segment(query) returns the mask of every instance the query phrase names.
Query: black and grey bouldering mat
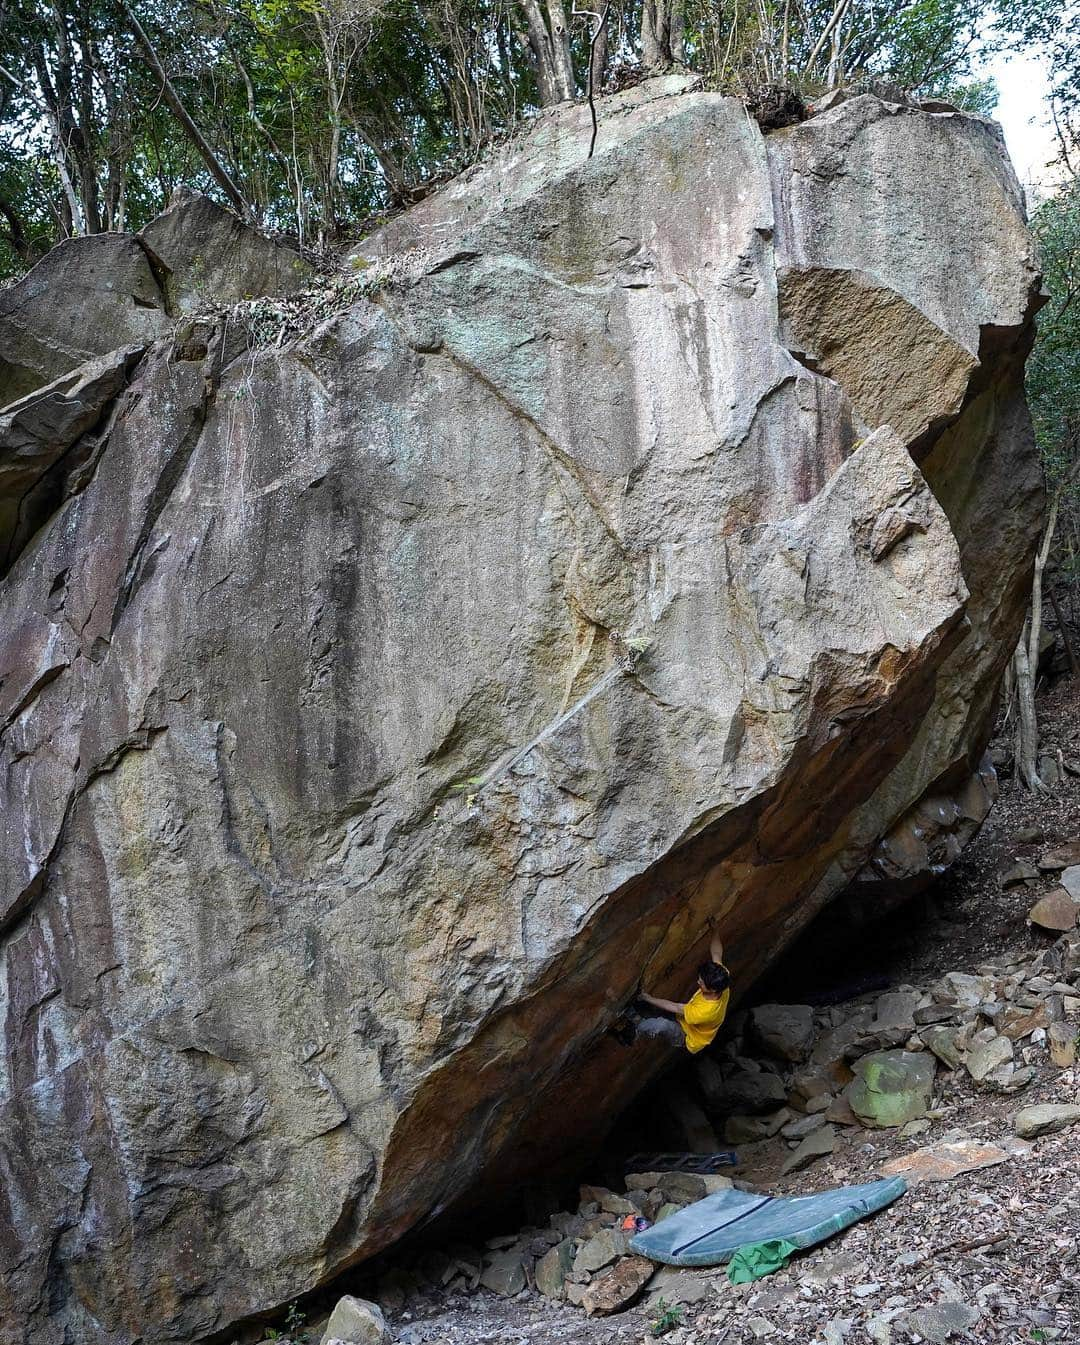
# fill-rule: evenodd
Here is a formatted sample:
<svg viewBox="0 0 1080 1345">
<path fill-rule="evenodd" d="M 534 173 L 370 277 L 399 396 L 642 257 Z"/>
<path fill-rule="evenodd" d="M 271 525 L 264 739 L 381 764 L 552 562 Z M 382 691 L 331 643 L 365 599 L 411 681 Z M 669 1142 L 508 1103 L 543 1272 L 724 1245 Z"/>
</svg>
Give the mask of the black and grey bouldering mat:
<svg viewBox="0 0 1080 1345">
<path fill-rule="evenodd" d="M 812 1246 L 894 1201 L 908 1189 L 900 1177 L 803 1196 L 771 1197 L 732 1189 L 720 1191 L 694 1203 L 635 1236 L 630 1241 L 630 1251 L 665 1264 L 691 1266 L 714 1265 L 726 1262 L 740 1246 L 781 1239 L 800 1249 Z"/>
<path fill-rule="evenodd" d="M 627 1173 L 657 1172 L 679 1172 L 697 1175 L 707 1175 L 719 1172 L 722 1168 L 737 1165 L 737 1155 L 733 1150 L 711 1153 L 672 1152 L 636 1154 L 625 1162 L 624 1168 Z"/>
</svg>

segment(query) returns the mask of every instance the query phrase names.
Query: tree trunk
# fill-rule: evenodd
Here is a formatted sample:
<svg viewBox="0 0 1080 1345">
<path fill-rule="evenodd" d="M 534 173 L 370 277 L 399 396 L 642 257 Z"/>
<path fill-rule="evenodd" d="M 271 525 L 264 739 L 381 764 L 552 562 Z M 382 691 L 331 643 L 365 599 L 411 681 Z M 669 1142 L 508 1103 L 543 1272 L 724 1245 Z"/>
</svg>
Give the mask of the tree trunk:
<svg viewBox="0 0 1080 1345">
<path fill-rule="evenodd" d="M 1017 774 L 1027 789 L 1042 792 L 1047 788 L 1038 773 L 1038 731 L 1035 692 L 1042 628 L 1042 582 L 1056 525 L 1060 496 L 1060 490 L 1054 494 L 1043 536 L 1035 558 L 1030 616 L 1023 634 L 1014 654 L 1018 708 L 1015 757 Z"/>
<path fill-rule="evenodd" d="M 539 0 L 519 0 L 526 21 L 527 41 L 537 81 L 538 95 L 542 107 L 554 106 L 574 98 L 575 92 L 570 51 L 569 31 L 564 8 L 560 0 L 547 0 L 548 20 L 551 24 L 551 32 L 540 8 Z"/>
<path fill-rule="evenodd" d="M 1043 792 L 1046 787 L 1038 773 L 1038 732 L 1035 702 L 1035 669 L 1030 658 L 1028 635 L 1029 625 L 1026 624 L 1013 656 L 1013 668 L 1018 708 L 1018 714 L 1014 737 L 1014 758 L 1017 777 L 1029 790 Z"/>
<path fill-rule="evenodd" d="M 642 63 L 648 71 L 661 71 L 683 62 L 685 54 L 685 23 L 684 0 L 644 0 L 641 25 Z"/>
<path fill-rule="evenodd" d="M 175 90 L 148 36 L 124 0 L 118 0 L 119 9 L 128 22 L 147 63 L 160 81 L 162 88 L 162 97 L 196 149 L 214 179 L 245 222 L 251 222 L 252 214 L 249 204 L 187 111 Z"/>
<path fill-rule="evenodd" d="M 589 93 L 591 98 L 601 96 L 609 58 L 609 48 L 607 28 L 607 19 L 610 6 L 606 4 L 601 13 L 597 28 L 590 46 Z"/>
<path fill-rule="evenodd" d="M 547 0 L 547 11 L 550 30 L 556 83 L 560 101 L 571 101 L 577 95 L 571 53 L 570 28 L 565 8 L 561 0 Z"/>
</svg>

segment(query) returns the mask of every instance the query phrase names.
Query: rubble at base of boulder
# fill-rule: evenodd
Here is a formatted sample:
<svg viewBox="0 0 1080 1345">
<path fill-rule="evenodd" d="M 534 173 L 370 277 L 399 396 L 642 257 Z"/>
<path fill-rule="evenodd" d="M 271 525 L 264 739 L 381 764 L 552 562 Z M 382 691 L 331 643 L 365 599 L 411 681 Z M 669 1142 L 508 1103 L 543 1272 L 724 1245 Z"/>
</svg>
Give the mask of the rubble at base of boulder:
<svg viewBox="0 0 1080 1345">
<path fill-rule="evenodd" d="M 686 1065 L 701 1080 L 702 1118 L 736 1148 L 741 1162 L 727 1174 L 656 1170 L 627 1170 L 620 1192 L 594 1183 L 580 1186 L 577 1209 L 552 1213 L 547 1223 L 489 1239 L 483 1250 L 454 1247 L 426 1256 L 378 1289 L 385 1310 L 396 1311 L 416 1292 L 487 1292 L 507 1298 L 534 1293 L 596 1316 L 618 1313 L 642 1300 L 654 1311 L 659 1302 L 695 1304 L 708 1292 L 701 1277 L 629 1254 L 628 1216 L 659 1223 L 688 1205 L 730 1185 L 766 1193 L 820 1188 L 823 1181 L 903 1176 L 910 1186 L 950 1182 L 1026 1155 L 1033 1140 L 1080 1123 L 1080 1105 L 1056 1102 L 1022 1107 L 1011 1116 L 1013 1134 L 991 1140 L 941 1128 L 941 1097 L 957 1086 L 987 1094 L 1023 1093 L 1038 1071 L 1054 1065 L 1053 1036 L 1073 1044 L 1080 1025 L 1080 933 L 1071 933 L 1036 954 L 1012 956 L 969 973 L 951 972 L 926 987 L 902 987 L 825 1008 L 769 1004 L 732 1016 L 725 1035 L 710 1052 Z M 870 1139 L 885 1131 L 912 1142 L 912 1149 L 883 1163 L 856 1157 Z M 756 1096 L 776 1098 L 771 1111 L 725 1114 L 725 1107 L 746 1101 L 748 1079 L 771 1081 Z M 685 1085 L 667 1085 L 678 1106 L 690 1097 Z M 825 1174 L 813 1165 L 842 1157 L 843 1165 Z"/>
</svg>

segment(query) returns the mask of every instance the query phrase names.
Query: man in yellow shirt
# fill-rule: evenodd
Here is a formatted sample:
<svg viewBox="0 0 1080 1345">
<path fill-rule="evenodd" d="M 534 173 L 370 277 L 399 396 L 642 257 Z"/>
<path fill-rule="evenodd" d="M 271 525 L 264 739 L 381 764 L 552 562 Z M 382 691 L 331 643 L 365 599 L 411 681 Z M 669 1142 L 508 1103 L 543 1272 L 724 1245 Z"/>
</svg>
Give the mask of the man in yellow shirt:
<svg viewBox="0 0 1080 1345">
<path fill-rule="evenodd" d="M 710 945 L 709 960 L 703 963 L 698 972 L 698 988 L 687 1002 L 680 1003 L 659 998 L 643 992 L 639 998 L 651 1007 L 674 1016 L 669 1018 L 651 1016 L 629 1020 L 628 1027 L 617 1031 L 620 1040 L 629 1043 L 637 1033 L 658 1037 L 683 1045 L 692 1054 L 697 1054 L 711 1044 L 725 1020 L 730 996 L 730 975 L 723 963 L 723 944 L 714 931 Z"/>
</svg>

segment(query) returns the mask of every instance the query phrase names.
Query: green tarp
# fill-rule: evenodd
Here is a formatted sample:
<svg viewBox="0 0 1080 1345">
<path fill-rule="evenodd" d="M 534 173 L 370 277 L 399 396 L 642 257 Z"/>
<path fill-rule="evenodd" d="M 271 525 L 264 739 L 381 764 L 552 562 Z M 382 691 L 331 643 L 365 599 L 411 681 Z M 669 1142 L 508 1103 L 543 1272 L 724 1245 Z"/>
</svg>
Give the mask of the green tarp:
<svg viewBox="0 0 1080 1345">
<path fill-rule="evenodd" d="M 774 1239 L 766 1241 L 746 1244 L 737 1249 L 729 1262 L 727 1274 L 730 1282 L 737 1285 L 759 1279 L 785 1267 L 793 1254 L 800 1249 L 796 1244 L 785 1239 Z"/>
<path fill-rule="evenodd" d="M 784 1240 L 797 1250 L 812 1246 L 892 1202 L 907 1190 L 901 1177 L 804 1196 L 773 1197 L 727 1189 L 696 1202 L 631 1239 L 630 1251 L 665 1264 L 689 1266 L 717 1265 L 729 1260 L 741 1246 Z"/>
</svg>

